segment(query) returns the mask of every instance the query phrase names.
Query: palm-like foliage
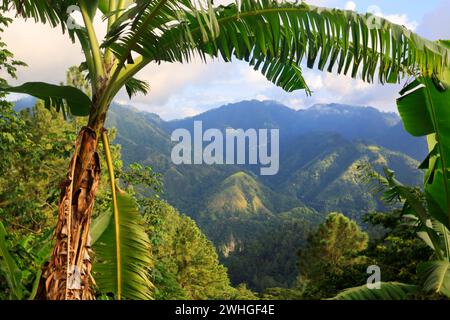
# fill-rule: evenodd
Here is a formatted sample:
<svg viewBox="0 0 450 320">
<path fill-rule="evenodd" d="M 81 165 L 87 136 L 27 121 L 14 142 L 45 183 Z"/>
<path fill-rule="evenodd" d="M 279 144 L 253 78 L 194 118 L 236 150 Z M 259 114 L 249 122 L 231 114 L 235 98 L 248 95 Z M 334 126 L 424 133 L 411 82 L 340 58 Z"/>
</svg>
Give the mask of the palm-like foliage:
<svg viewBox="0 0 450 320">
<path fill-rule="evenodd" d="M 417 272 L 422 282 L 420 286 L 416 286 L 398 283 L 383 283 L 380 290 L 371 290 L 366 286 L 362 286 L 345 290 L 333 299 L 350 300 L 383 300 L 404 299 L 408 298 L 408 294 L 423 292 L 428 293 L 432 292 L 450 297 L 450 233 L 446 226 L 435 218 L 432 211 L 428 209 L 433 207 L 426 204 L 431 200 L 423 195 L 416 189 L 405 186 L 395 179 L 394 172 L 386 168 L 384 177 L 377 173 L 367 166 L 363 166 L 366 181 L 375 193 L 382 193 L 382 199 L 388 203 L 399 202 L 403 204 L 403 216 L 408 216 L 413 222 L 410 226 L 416 229 L 418 235 L 427 245 L 433 249 L 436 260 L 423 262 L 417 266 Z"/>
<path fill-rule="evenodd" d="M 67 8 L 71 5 L 77 4 L 76 0 L 36 0 L 2 0 L 1 7 L 4 12 L 12 9 L 16 10 L 18 16 L 21 16 L 25 18 L 33 18 L 37 22 L 48 23 L 54 27 L 60 25 L 65 29 L 68 15 Z"/>
<path fill-rule="evenodd" d="M 450 186 L 449 182 L 450 154 L 450 111 L 449 107 L 450 91 L 445 89 L 445 85 L 439 82 L 436 78 L 431 79 L 429 78 L 421 77 L 411 83 L 401 92 L 402 96 L 398 101 L 399 111 L 403 120 L 406 130 L 413 135 L 418 136 L 424 136 L 429 135 L 430 154 L 420 167 L 427 170 L 425 181 L 425 189 L 428 200 L 430 214 L 436 219 L 445 225 L 450 229 Z"/>
<path fill-rule="evenodd" d="M 114 215 L 107 212 L 102 220 L 100 228 L 104 228 L 104 232 L 95 243 L 94 248 L 96 253 L 97 263 L 94 264 L 94 275 L 98 286 L 103 293 L 112 293 L 119 299 L 124 298 L 129 299 L 146 300 L 152 298 L 151 291 L 152 285 L 149 279 L 149 269 L 152 265 L 152 261 L 149 256 L 150 252 L 150 241 L 143 226 L 143 222 L 137 209 L 133 199 L 122 191 L 118 191 L 117 198 L 118 221 L 114 220 Z"/>
<path fill-rule="evenodd" d="M 362 15 L 349 11 L 319 8 L 302 3 L 298 4 L 265 0 L 246 0 L 226 6 L 214 7 L 209 1 L 171 0 L 152 1 L 148 0 L 124 1 L 64 1 L 48 10 L 45 5 L 52 1 L 3 1 L 4 6 L 14 4 L 21 14 L 44 22 L 49 21 L 53 24 L 66 25 L 67 9 L 70 5 L 79 4 L 86 12 L 85 20 L 93 15 L 97 5 L 109 19 L 108 35 L 103 44 L 105 55 L 114 60 L 109 85 L 104 97 L 108 103 L 128 79 L 150 62 L 173 61 L 189 62 L 195 53 L 204 60 L 208 57 L 221 57 L 227 62 L 234 58 L 247 61 L 256 69 L 260 69 L 268 79 L 288 91 L 308 88 L 301 75 L 300 63 L 305 59 L 309 67 L 359 77 L 366 81 L 395 82 L 405 75 L 437 75 L 444 79 L 450 57 L 448 47 L 442 42 L 432 42 L 418 36 L 405 28 L 369 14 Z M 95 63 L 98 48 L 93 48 L 93 35 L 87 26 L 86 33 L 77 32 L 88 59 L 87 63 L 92 65 L 90 70 L 99 75 L 105 74 L 105 65 L 100 61 Z M 111 50 L 115 57 L 108 54 Z"/>
<path fill-rule="evenodd" d="M 38 82 L 36 83 L 31 82 L 15 87 L 10 87 L 6 86 L 3 88 L 0 87 L 0 91 L 24 93 L 37 97 L 44 101 L 46 107 L 49 108 L 53 105 L 59 113 L 60 109 L 64 113 L 68 111 L 75 116 L 85 116 L 89 115 L 91 101 L 89 97 L 81 91 L 71 86 L 61 86 Z M 68 110 L 65 109 L 67 105 Z"/>
<path fill-rule="evenodd" d="M 449 43 L 428 41 L 400 26 L 383 19 L 341 10 L 320 8 L 301 3 L 292 3 L 273 0 L 245 0 L 226 6 L 214 7 L 209 0 L 3 0 L 1 8 L 15 10 L 18 15 L 55 26 L 61 26 L 63 31 L 68 30 L 68 9 L 73 5 L 79 6 L 84 22 L 84 29 L 69 30 L 70 37 L 79 41 L 86 59 L 81 65 L 92 85 L 92 99 L 82 101 L 86 104 L 80 113 L 73 105 L 72 97 L 81 94 L 67 95 L 67 88 L 42 84 L 30 90 L 30 84 L 8 89 L 35 95 L 60 108 L 63 100 L 74 115 L 89 114 L 88 127 L 80 141 L 79 153 L 74 161 L 80 161 L 73 172 L 74 190 L 70 189 L 61 199 L 83 196 L 81 203 L 88 203 L 90 210 L 81 212 L 79 207 L 66 208 L 61 204 L 61 214 L 57 230 L 59 237 L 64 240 L 65 211 L 75 218 L 73 225 L 80 227 L 84 232 L 88 231 L 96 185 L 89 186 L 83 193 L 78 193 L 79 183 L 91 165 L 98 163 L 97 142 L 103 134 L 105 118 L 110 104 L 119 90 L 125 87 L 130 96 L 138 92 L 148 92 L 148 85 L 133 77 L 150 62 L 188 62 L 197 56 L 205 62 L 210 58 L 221 58 L 226 61 L 243 60 L 264 74 L 268 80 L 287 91 L 303 89 L 311 93 L 303 78 L 301 66 L 304 61 L 308 67 L 351 76 L 369 82 L 398 82 L 405 74 L 428 79 L 435 76 L 447 85 L 450 83 L 449 61 Z M 441 196 L 436 196 L 447 182 L 446 149 L 440 144 L 436 144 L 439 150 L 429 156 L 430 177 L 428 190 L 438 207 L 449 217 L 448 192 Z M 428 123 L 423 134 L 435 133 L 440 142 L 447 137 L 438 128 L 447 128 L 438 117 L 447 115 L 444 110 L 438 111 L 427 103 L 416 107 L 422 112 L 427 106 L 433 130 Z M 107 35 L 103 42 L 98 39 L 92 21 L 99 9 L 107 21 Z M 116 243 L 122 219 L 127 219 L 127 213 L 115 205 L 115 239 L 109 238 L 110 244 Z M 65 268 L 63 259 L 51 259 L 59 263 L 53 267 L 57 274 Z M 82 245 L 74 255 L 82 258 L 84 249 Z M 110 165 L 113 194 L 115 191 L 113 169 Z M 443 215 L 437 213 L 435 218 L 444 223 Z M 138 217 L 131 209 L 129 217 Z M 122 223 L 133 229 L 130 221 Z M 145 246 L 142 241 L 140 245 L 143 255 Z M 76 220 L 82 216 L 88 216 L 83 220 Z M 54 252 L 65 252 L 63 248 Z M 57 287 L 54 292 L 62 289 Z"/>
<path fill-rule="evenodd" d="M 19 243 L 20 249 L 28 253 L 32 259 L 30 269 L 28 270 L 21 268 L 17 262 L 17 258 L 7 240 L 7 234 L 2 222 L 0 222 L 0 270 L 5 277 L 7 283 L 9 288 L 9 295 L 11 299 L 34 299 L 36 295 L 41 277 L 42 271 L 42 266 L 48 261 L 50 254 L 52 242 L 51 241 L 51 233 L 47 233 L 42 236 L 36 244 L 30 246 L 27 244 L 29 237 Z M 29 288 L 25 285 L 26 279 L 30 271 L 34 271 L 33 265 L 39 268 L 34 277 L 34 279 L 31 287 Z"/>
<path fill-rule="evenodd" d="M 402 73 L 414 74 L 420 71 L 425 74 L 442 73 L 442 68 L 449 63 L 448 51 L 444 46 L 424 39 L 412 33 L 405 28 L 374 17 L 370 15 L 358 15 L 351 11 L 319 8 L 302 3 L 298 4 L 266 0 L 244 0 L 238 5 L 232 4 L 214 9 L 209 1 L 197 9 L 191 1 L 148 1 L 136 1 L 141 7 L 136 7 L 126 12 L 123 17 L 131 18 L 123 23 L 120 18 L 113 26 L 106 43 L 110 45 L 123 63 L 132 51 L 139 53 L 145 58 L 154 61 L 188 61 L 193 53 L 197 53 L 204 59 L 207 55 L 215 57 L 220 55 L 225 61 L 229 61 L 232 56 L 262 64 L 276 59 L 287 65 L 298 65 L 305 57 L 309 67 L 313 68 L 317 62 L 320 70 L 336 71 L 340 73 L 349 73 L 355 77 L 361 72 L 362 79 L 372 82 L 377 71 L 380 82 L 397 80 Z"/>
<path fill-rule="evenodd" d="M 358 287 L 348 289 L 343 291 L 333 298 L 333 300 L 403 300 L 407 299 L 410 295 L 416 293 L 419 289 L 417 286 L 394 282 L 388 282 L 384 283 L 380 283 L 380 289 L 369 289 L 366 285 Z"/>
<path fill-rule="evenodd" d="M 22 299 L 25 291 L 20 281 L 20 274 L 21 272 L 8 250 L 5 237 L 6 237 L 6 231 L 2 223 L 0 221 L 0 267 L 6 276 L 6 280 L 10 288 L 10 295 L 12 299 Z"/>
<path fill-rule="evenodd" d="M 149 269 L 152 263 L 150 255 L 150 241 L 143 225 L 143 220 L 138 210 L 134 199 L 116 186 L 112 161 L 107 134 L 103 132 L 103 144 L 110 175 L 113 203 L 112 214 L 106 211 L 97 219 L 94 237 L 98 263 L 94 264 L 94 272 L 96 276 L 97 282 L 103 293 L 112 293 L 119 299 L 125 298 L 129 299 L 146 300 L 152 298 L 151 291 L 153 285 L 149 279 Z"/>
<path fill-rule="evenodd" d="M 423 281 L 423 290 L 427 292 L 432 292 L 444 294 L 448 297 L 450 296 L 450 261 L 431 261 L 423 263 L 418 266 L 418 274 L 422 277 Z"/>
</svg>

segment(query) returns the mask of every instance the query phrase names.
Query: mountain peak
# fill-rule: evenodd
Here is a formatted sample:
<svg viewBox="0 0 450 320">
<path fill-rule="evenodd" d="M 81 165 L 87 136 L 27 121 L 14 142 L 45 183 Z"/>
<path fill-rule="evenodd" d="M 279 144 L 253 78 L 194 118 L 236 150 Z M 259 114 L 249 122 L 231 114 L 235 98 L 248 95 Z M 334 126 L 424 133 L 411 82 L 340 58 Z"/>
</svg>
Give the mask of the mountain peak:
<svg viewBox="0 0 450 320">
<path fill-rule="evenodd" d="M 219 191 L 210 198 L 207 206 L 209 212 L 218 213 L 222 212 L 235 213 L 248 213 L 252 214 L 260 212 L 267 212 L 269 211 L 264 204 L 265 194 L 265 188 L 249 174 L 240 170 L 239 172 L 233 174 L 224 180 L 221 185 Z"/>
<path fill-rule="evenodd" d="M 304 110 L 298 110 L 303 111 L 318 112 L 324 114 L 342 114 L 358 112 L 367 112 L 384 113 L 373 107 L 369 106 L 357 106 L 349 105 L 334 103 L 328 104 L 316 104 Z"/>
<path fill-rule="evenodd" d="M 400 122 L 400 118 L 396 113 L 390 112 L 384 112 L 370 106 L 356 106 L 334 103 L 329 104 L 316 104 L 307 109 L 299 110 L 297 113 L 308 118 L 325 120 L 331 121 L 336 124 L 336 123 L 344 121 L 346 122 L 350 121 L 351 122 L 346 124 L 352 127 L 371 125 L 378 126 L 382 124 L 388 127 L 392 127 Z M 379 131 L 379 127 L 378 129 L 374 131 Z"/>
<path fill-rule="evenodd" d="M 273 110 L 282 109 L 286 110 L 295 111 L 294 109 L 290 108 L 283 104 L 277 101 L 273 100 L 260 100 L 254 99 L 250 100 L 245 100 L 238 102 L 234 103 L 230 103 L 222 106 L 215 109 L 209 111 L 222 110 L 241 108 L 245 110 L 257 108 L 264 110 L 270 109 Z"/>
</svg>

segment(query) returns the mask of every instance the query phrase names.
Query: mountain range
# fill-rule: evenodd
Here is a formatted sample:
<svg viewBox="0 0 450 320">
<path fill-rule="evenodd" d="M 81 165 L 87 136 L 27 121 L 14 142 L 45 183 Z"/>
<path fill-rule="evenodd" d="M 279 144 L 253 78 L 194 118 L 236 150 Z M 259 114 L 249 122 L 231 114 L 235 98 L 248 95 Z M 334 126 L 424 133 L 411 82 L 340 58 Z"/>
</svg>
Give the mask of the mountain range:
<svg viewBox="0 0 450 320">
<path fill-rule="evenodd" d="M 366 193 L 354 176 L 357 164 L 367 160 L 376 168 L 387 166 L 394 170 L 400 180 L 408 184 L 420 184 L 421 175 L 417 170 L 418 162 L 427 155 L 426 139 L 416 139 L 405 132 L 398 116 L 394 113 L 383 113 L 374 108 L 332 104 L 326 105 L 316 105 L 308 109 L 296 111 L 273 101 L 259 101 L 253 100 L 227 105 L 208 111 L 197 116 L 180 120 L 165 121 L 156 115 L 117 105 L 113 105 L 107 122 L 108 126 L 117 128 L 117 143 L 122 145 L 123 158 L 126 164 L 136 162 L 152 166 L 164 176 L 167 200 L 192 216 L 215 216 L 209 212 L 202 212 L 208 208 L 217 208 L 217 204 L 210 205 L 205 202 L 218 197 L 227 185 L 226 180 L 241 171 L 253 179 L 233 179 L 242 185 L 257 184 L 267 200 L 264 208 L 279 212 L 290 208 L 294 205 L 304 204 L 319 211 L 340 210 L 348 209 L 351 213 L 378 208 L 376 201 Z M 174 144 L 170 140 L 170 135 L 173 130 L 181 128 L 192 130 L 194 121 L 202 121 L 204 130 L 211 128 L 224 129 L 276 128 L 280 130 L 280 169 L 278 174 L 273 176 L 258 176 L 256 168 L 246 165 L 173 165 L 169 155 Z M 230 214 L 227 208 L 224 213 Z"/>
<path fill-rule="evenodd" d="M 386 209 L 361 181 L 360 164 L 368 162 L 379 172 L 385 165 L 395 171 L 399 180 L 410 185 L 420 185 L 423 175 L 418 169 L 419 161 L 427 155 L 427 145 L 425 140 L 412 137 L 405 132 L 398 114 L 380 112 L 376 108 L 331 104 L 316 105 L 304 110 L 294 110 L 274 101 L 262 101 L 251 100 L 222 106 L 190 118 L 170 121 L 165 121 L 157 115 L 131 109 L 125 106 L 114 105 L 109 115 L 107 126 L 118 128 L 116 142 L 122 145 L 122 152 L 125 163 L 136 162 L 151 166 L 163 175 L 164 181 L 165 199 L 181 211 L 194 218 L 219 251 L 223 263 L 228 267 L 231 279 L 235 283 L 247 282 L 252 289 L 259 290 L 273 286 L 287 286 L 296 280 L 296 252 L 306 240 L 308 233 L 332 211 L 339 211 L 361 222 L 363 215 L 372 211 Z M 228 128 L 247 130 L 253 128 L 280 129 L 280 169 L 278 174 L 273 176 L 260 176 L 254 167 L 242 165 L 173 165 L 169 155 L 174 144 L 169 139 L 172 131 L 181 128 L 193 131 L 194 121 L 202 121 L 203 129 L 215 128 L 223 131 Z"/>
<path fill-rule="evenodd" d="M 307 109 L 295 110 L 274 101 L 262 101 L 253 100 L 225 105 L 186 119 L 166 121 L 155 114 L 141 111 L 129 106 L 114 104 L 108 115 L 107 126 L 117 128 L 117 134 L 114 143 L 121 144 L 122 158 L 125 165 L 136 163 L 152 166 L 154 170 L 162 174 L 164 185 L 163 198 L 176 208 L 193 218 L 216 247 L 233 283 L 247 283 L 251 289 L 261 291 L 269 287 L 292 285 L 297 275 L 297 258 L 295 253 L 305 242 L 309 233 L 323 220 L 329 212 L 338 211 L 360 222 L 365 213 L 386 209 L 361 181 L 361 164 L 370 163 L 373 168 L 379 171 L 386 166 L 395 171 L 398 180 L 409 185 L 420 185 L 423 175 L 418 169 L 419 163 L 427 154 L 426 140 L 412 137 L 405 132 L 398 114 L 381 112 L 375 108 L 332 104 L 315 105 Z M 171 160 L 171 151 L 174 144 L 170 138 L 172 131 L 181 128 L 193 131 L 194 121 L 202 121 L 204 129 L 215 128 L 223 131 L 228 128 L 241 129 L 280 129 L 280 170 L 275 176 L 258 176 L 259 171 L 254 166 L 242 165 L 174 165 Z"/>
</svg>

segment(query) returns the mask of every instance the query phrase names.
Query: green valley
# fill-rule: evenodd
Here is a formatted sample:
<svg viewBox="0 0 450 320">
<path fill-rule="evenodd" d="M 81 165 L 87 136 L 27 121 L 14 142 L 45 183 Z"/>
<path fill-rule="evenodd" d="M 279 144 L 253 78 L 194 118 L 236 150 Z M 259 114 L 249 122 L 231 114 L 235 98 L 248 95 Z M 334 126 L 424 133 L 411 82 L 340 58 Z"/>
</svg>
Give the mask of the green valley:
<svg viewBox="0 0 450 320">
<path fill-rule="evenodd" d="M 386 209 L 384 205 L 362 182 L 360 166 L 367 163 L 380 172 L 386 166 L 394 170 L 401 181 L 409 185 L 420 185 L 423 174 L 418 170 L 419 162 L 406 154 L 426 154 L 426 142 L 416 144 L 407 140 L 399 151 L 379 144 L 379 131 L 393 133 L 388 141 L 393 147 L 404 131 L 395 134 L 399 120 L 398 116 L 379 112 L 372 108 L 333 105 L 317 106 L 305 110 L 295 111 L 275 102 L 246 101 L 218 108 L 192 118 L 167 122 L 155 115 L 118 105 L 113 106 L 107 125 L 117 128 L 117 143 L 121 145 L 125 164 L 137 162 L 143 165 L 149 165 L 162 175 L 164 182 L 164 199 L 196 220 L 200 227 L 216 246 L 222 262 L 228 267 L 230 276 L 234 284 L 247 283 L 252 289 L 261 291 L 269 287 L 286 286 L 294 282 L 297 275 L 295 256 L 291 256 L 304 244 L 307 235 L 332 211 L 339 211 L 361 223 L 363 216 L 369 212 Z M 180 127 L 192 130 L 194 120 L 201 120 L 206 128 L 256 128 L 264 126 L 280 129 L 280 172 L 274 176 L 258 176 L 258 169 L 245 165 L 175 165 L 171 163 L 170 154 L 172 144 L 170 140 L 170 131 Z M 284 243 L 278 259 L 269 263 L 264 257 L 272 255 L 280 241 Z M 342 124 L 329 128 L 328 123 Z M 297 129 L 291 124 L 298 121 Z M 371 126 L 364 125 L 370 119 Z M 283 230 L 291 230 L 287 236 Z"/>
<path fill-rule="evenodd" d="M 316 7 L 313 0 L 292 1 L 272 0 L 117 0 L 1 0 L 0 5 L 0 300 L 180 300 L 150 305 L 151 316 L 163 308 L 173 316 L 223 316 L 218 307 L 237 316 L 287 314 L 278 302 L 225 302 L 221 300 L 446 300 L 450 299 L 450 39 L 446 28 L 437 28 L 435 16 L 448 20 L 449 5 L 440 0 L 411 5 L 398 1 L 361 10 L 367 1 L 332 1 L 335 8 Z M 193 302 L 184 300 L 218 300 L 214 302 Z"/>
</svg>

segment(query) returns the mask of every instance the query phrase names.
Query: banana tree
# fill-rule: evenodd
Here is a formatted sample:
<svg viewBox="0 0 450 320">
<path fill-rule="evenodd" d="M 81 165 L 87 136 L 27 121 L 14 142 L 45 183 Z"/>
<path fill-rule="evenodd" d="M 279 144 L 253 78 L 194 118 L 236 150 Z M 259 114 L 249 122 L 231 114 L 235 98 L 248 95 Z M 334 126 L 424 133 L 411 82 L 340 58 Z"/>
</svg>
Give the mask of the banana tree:
<svg viewBox="0 0 450 320">
<path fill-rule="evenodd" d="M 406 76 L 434 76 L 448 82 L 449 50 L 445 44 L 425 40 L 403 27 L 372 15 L 311 6 L 304 3 L 292 3 L 275 0 L 244 0 L 225 6 L 214 6 L 211 0 L 2 0 L 4 10 L 15 11 L 20 16 L 61 28 L 83 48 L 85 59 L 82 64 L 91 85 L 92 98 L 73 88 L 36 82 L 2 89 L 6 91 L 28 93 L 44 100 L 48 107 L 56 107 L 77 116 L 88 116 L 86 126 L 79 132 L 76 153 L 71 162 L 68 177 L 62 188 L 58 223 L 55 233 L 56 242 L 52 257 L 44 273 L 45 295 L 47 299 L 93 299 L 90 259 L 84 259 L 88 248 L 87 241 L 100 171 L 98 148 L 110 104 L 121 89 L 125 88 L 130 95 L 148 90 L 147 84 L 134 76 L 150 63 L 173 62 L 188 62 L 195 58 L 206 62 L 216 57 L 230 63 L 234 59 L 245 61 L 256 70 L 260 71 L 269 81 L 289 92 L 302 89 L 310 91 L 302 75 L 302 61 L 309 67 L 358 78 L 368 82 L 396 83 Z M 100 12 L 105 16 L 106 39 L 99 39 L 93 24 L 94 16 Z M 84 25 L 75 27 L 68 13 L 74 5 L 79 8 Z M 80 274 L 81 284 L 70 285 L 76 271 Z M 115 184 L 113 180 L 110 187 L 115 191 Z"/>
<path fill-rule="evenodd" d="M 448 75 L 448 71 L 440 80 L 436 75 L 421 75 L 402 89 L 397 104 L 405 128 L 411 135 L 419 137 L 426 136 L 428 140 L 429 154 L 419 168 L 425 170 L 424 183 L 424 199 L 419 198 L 409 187 L 404 186 L 394 178 L 394 172 L 385 169 L 385 179 L 373 172 L 371 177 L 381 183 L 381 189 L 386 188 L 385 194 L 389 201 L 398 199 L 404 202 L 403 213 L 416 217 L 417 222 L 413 227 L 417 228 L 417 234 L 434 252 L 434 260 L 423 262 L 417 266 L 417 272 L 422 280 L 421 286 L 414 286 L 396 283 L 382 283 L 380 291 L 374 293 L 365 286 L 349 289 L 338 295 L 335 299 L 406 299 L 408 295 L 420 292 L 428 294 L 432 293 L 450 298 L 450 162 L 450 91 L 445 79 Z"/>
<path fill-rule="evenodd" d="M 427 191 L 423 192 L 415 187 L 405 186 L 395 179 L 394 172 L 385 167 L 383 176 L 376 172 L 368 164 L 363 166 L 366 175 L 365 179 L 371 188 L 373 193 L 382 193 L 382 199 L 387 203 L 403 203 L 402 216 L 404 224 L 416 231 L 418 237 L 434 251 L 430 261 L 423 261 L 417 265 L 417 274 L 421 282 L 417 284 L 409 284 L 394 282 L 381 282 L 378 289 L 372 289 L 365 285 L 358 287 L 346 289 L 332 299 L 339 300 L 403 300 L 415 297 L 434 297 L 445 296 L 450 299 L 450 231 L 446 224 L 437 220 L 443 218 L 442 213 L 434 208 L 436 205 Z M 427 182 L 429 177 L 424 178 Z"/>
</svg>

